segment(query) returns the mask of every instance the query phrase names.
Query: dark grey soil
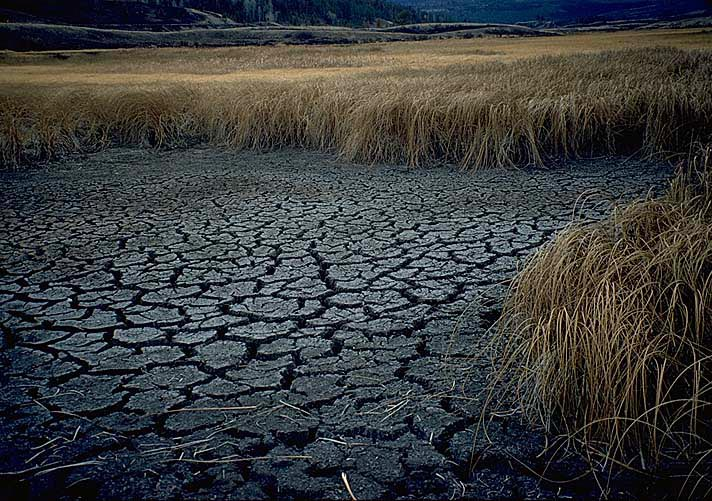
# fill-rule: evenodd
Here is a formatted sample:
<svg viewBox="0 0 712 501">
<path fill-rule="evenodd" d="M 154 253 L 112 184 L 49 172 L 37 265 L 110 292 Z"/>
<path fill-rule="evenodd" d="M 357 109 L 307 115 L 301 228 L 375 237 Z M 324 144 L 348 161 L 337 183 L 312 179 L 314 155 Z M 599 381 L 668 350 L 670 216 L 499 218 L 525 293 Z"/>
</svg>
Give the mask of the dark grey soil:
<svg viewBox="0 0 712 501">
<path fill-rule="evenodd" d="M 578 162 L 550 171 L 493 170 L 470 173 L 447 167 L 428 169 L 353 166 L 328 155 L 296 151 L 255 154 L 198 149 L 151 154 L 140 150 L 114 150 L 37 170 L 0 173 L 0 498 L 205 499 L 302 498 L 348 498 L 342 472 L 359 500 L 381 498 L 544 498 L 597 496 L 593 478 L 562 485 L 543 482 L 529 469 L 542 470 L 546 458 L 536 458 L 544 439 L 507 418 L 496 420 L 489 431 L 494 444 L 474 446 L 475 469 L 467 474 L 488 366 L 486 329 L 496 320 L 504 288 L 500 283 L 513 276 L 517 262 L 571 221 L 578 200 L 577 216 L 600 217 L 610 201 L 662 186 L 670 168 L 620 159 Z M 650 483 L 615 480 L 612 497 L 645 496 Z M 550 465 L 547 475 L 560 480 L 579 473 L 582 465 L 569 458 Z M 451 347 L 455 325 L 468 306 L 458 337 Z"/>
</svg>

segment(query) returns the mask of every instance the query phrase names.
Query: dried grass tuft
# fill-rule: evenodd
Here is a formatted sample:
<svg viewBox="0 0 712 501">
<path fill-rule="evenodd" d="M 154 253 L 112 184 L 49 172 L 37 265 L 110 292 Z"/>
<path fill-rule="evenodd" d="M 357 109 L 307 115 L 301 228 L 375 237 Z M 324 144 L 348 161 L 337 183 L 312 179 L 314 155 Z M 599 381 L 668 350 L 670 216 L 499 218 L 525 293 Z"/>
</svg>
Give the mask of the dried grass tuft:
<svg viewBox="0 0 712 501">
<path fill-rule="evenodd" d="M 571 226 L 533 256 L 512 284 L 500 322 L 497 345 L 501 350 L 497 380 L 527 418 L 551 432 L 567 434 L 609 460 L 640 457 L 649 465 L 682 455 L 699 469 L 712 450 L 712 290 L 712 150 L 708 147 L 678 173 L 666 194 L 658 199 L 650 197 L 616 209 L 605 221 Z"/>
</svg>

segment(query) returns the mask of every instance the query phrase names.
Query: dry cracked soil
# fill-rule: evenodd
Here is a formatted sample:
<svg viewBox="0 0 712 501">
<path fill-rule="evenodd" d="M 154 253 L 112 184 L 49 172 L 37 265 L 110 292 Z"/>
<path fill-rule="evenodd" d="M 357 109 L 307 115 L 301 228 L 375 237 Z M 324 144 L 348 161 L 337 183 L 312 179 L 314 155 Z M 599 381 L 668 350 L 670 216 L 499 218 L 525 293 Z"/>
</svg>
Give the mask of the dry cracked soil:
<svg viewBox="0 0 712 501">
<path fill-rule="evenodd" d="M 573 162 L 548 170 L 485 170 L 473 173 L 446 166 L 422 169 L 352 165 L 331 155 L 291 150 L 259 154 L 197 149 L 170 152 L 118 149 L 58 162 L 39 169 L 0 173 L 0 499 L 349 499 L 344 476 L 357 499 L 511 499 L 597 496 L 596 483 L 589 477 L 565 485 L 543 481 L 534 473 L 544 467 L 541 435 L 503 415 L 489 428 L 491 443 L 474 442 L 490 361 L 487 355 L 488 329 L 497 318 L 505 288 L 520 261 L 574 218 L 598 218 L 607 212 L 610 202 L 662 187 L 671 174 L 668 166 L 611 158 Z M 613 483 L 612 497 L 642 497 L 651 486 L 620 478 Z M 548 464 L 547 477 L 562 480 L 579 473 L 575 457 Z"/>
</svg>

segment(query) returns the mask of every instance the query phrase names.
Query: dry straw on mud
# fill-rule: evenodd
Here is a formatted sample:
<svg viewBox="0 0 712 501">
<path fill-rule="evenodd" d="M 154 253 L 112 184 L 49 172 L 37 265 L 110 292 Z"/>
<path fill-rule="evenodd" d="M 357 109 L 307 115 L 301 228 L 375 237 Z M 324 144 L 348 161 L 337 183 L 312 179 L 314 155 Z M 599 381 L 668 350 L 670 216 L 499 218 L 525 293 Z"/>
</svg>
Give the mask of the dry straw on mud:
<svg viewBox="0 0 712 501">
<path fill-rule="evenodd" d="M 527 58 L 511 62 L 490 61 L 433 67 L 385 66 L 354 73 L 324 73 L 323 77 L 304 80 L 240 80 L 228 84 L 217 81 L 135 85 L 115 83 L 87 86 L 0 88 L 0 162 L 10 165 L 77 151 L 90 151 L 118 144 L 173 147 L 201 143 L 238 148 L 266 149 L 280 147 L 299 147 L 335 151 L 357 161 L 420 164 L 449 161 L 467 167 L 540 165 L 550 158 L 617 152 L 686 152 L 692 141 L 707 141 L 712 135 L 712 51 L 663 48 L 624 50 L 604 53 Z"/>
<path fill-rule="evenodd" d="M 513 283 L 500 322 L 498 345 L 502 348 L 499 378 L 524 415 L 551 431 L 566 433 L 609 459 L 641 456 L 647 461 L 663 461 L 670 454 L 682 454 L 698 470 L 711 459 L 712 375 L 712 151 L 708 148 L 678 173 L 667 193 L 660 198 L 648 198 L 617 209 L 604 221 L 574 226 L 564 231 L 531 258 Z M 704 476 L 687 485 L 692 489 Z"/>
</svg>

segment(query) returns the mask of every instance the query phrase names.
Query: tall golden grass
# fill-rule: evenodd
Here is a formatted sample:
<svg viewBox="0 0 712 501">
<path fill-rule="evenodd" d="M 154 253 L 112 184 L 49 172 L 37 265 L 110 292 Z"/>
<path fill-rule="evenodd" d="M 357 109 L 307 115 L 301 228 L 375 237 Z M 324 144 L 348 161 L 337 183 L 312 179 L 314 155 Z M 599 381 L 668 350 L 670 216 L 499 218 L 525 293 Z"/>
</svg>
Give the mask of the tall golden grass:
<svg viewBox="0 0 712 501">
<path fill-rule="evenodd" d="M 569 227 L 530 259 L 511 287 L 499 326 L 499 381 L 504 383 L 504 391 L 530 420 L 541 424 L 549 431 L 563 432 L 604 457 L 619 461 L 641 456 L 651 466 L 672 455 L 684 456 L 696 469 L 712 464 L 712 189 L 712 149 L 706 148 L 687 166 L 681 169 L 664 197 L 644 199 L 615 210 L 607 220 Z M 712 482 L 708 472 L 686 486 L 693 489 L 704 478 L 708 488 Z"/>
<path fill-rule="evenodd" d="M 32 85 L 31 76 L 26 87 L 0 85 L 0 162 L 8 166 L 78 151 L 91 151 L 113 145 L 146 145 L 174 147 L 197 143 L 238 148 L 269 149 L 289 146 L 331 150 L 361 162 L 407 163 L 414 166 L 436 162 L 451 162 L 467 167 L 542 165 L 552 157 L 639 151 L 644 154 L 686 151 L 692 142 L 710 140 L 712 132 L 712 50 L 661 48 L 620 50 L 595 53 L 435 65 L 353 68 L 321 77 L 278 79 L 213 80 L 142 84 L 122 83 L 120 75 L 106 85 Z"/>
</svg>

